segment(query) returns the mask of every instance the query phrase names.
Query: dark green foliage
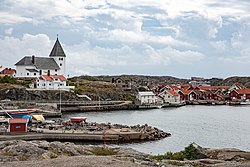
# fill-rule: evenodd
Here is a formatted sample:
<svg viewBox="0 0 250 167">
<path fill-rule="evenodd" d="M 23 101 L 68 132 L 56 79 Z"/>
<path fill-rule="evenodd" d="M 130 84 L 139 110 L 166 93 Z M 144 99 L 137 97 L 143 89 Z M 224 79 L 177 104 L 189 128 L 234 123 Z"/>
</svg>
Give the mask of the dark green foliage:
<svg viewBox="0 0 250 167">
<path fill-rule="evenodd" d="M 14 78 L 10 76 L 5 75 L 4 77 L 0 79 L 0 83 L 7 83 L 11 84 L 20 85 L 27 87 L 29 87 L 29 85 L 33 82 L 29 81 L 24 81 L 26 80 L 19 81 Z"/>
<path fill-rule="evenodd" d="M 185 158 L 189 160 L 193 160 L 198 159 L 199 154 L 200 154 L 198 150 L 191 144 L 189 146 L 185 147 L 184 151 L 183 152 Z"/>
<path fill-rule="evenodd" d="M 164 160 L 162 159 L 177 160 L 181 160 L 181 161 L 185 159 L 191 160 L 200 159 L 198 158 L 203 158 L 201 154 L 191 143 L 189 146 L 185 147 L 184 151 L 176 152 L 177 153 L 168 152 L 162 155 L 160 155 L 152 156 L 151 158 L 156 160 L 159 161 Z"/>
<path fill-rule="evenodd" d="M 17 84 L 18 83 L 16 79 L 12 77 L 5 75 L 4 77 L 0 79 L 0 83 L 4 83 Z"/>
</svg>

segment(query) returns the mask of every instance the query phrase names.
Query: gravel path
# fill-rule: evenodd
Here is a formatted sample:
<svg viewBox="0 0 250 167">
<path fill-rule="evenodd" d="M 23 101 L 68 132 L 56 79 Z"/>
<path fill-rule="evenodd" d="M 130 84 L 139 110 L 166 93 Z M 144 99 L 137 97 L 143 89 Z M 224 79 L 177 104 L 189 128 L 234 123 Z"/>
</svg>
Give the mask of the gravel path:
<svg viewBox="0 0 250 167">
<path fill-rule="evenodd" d="M 7 167 L 148 167 L 148 166 L 137 164 L 129 161 L 125 161 L 119 160 L 113 157 L 101 156 L 76 156 L 72 157 L 63 157 L 54 159 L 46 160 L 32 161 L 10 162 L 2 164 L 0 162 L 0 166 Z"/>
</svg>

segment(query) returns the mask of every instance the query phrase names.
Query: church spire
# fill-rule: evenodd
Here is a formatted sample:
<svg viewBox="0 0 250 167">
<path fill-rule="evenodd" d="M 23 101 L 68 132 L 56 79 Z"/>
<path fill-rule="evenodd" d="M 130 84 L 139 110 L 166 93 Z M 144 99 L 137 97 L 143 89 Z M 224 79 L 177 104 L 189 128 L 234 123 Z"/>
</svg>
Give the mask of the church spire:
<svg viewBox="0 0 250 167">
<path fill-rule="evenodd" d="M 58 34 L 57 33 L 57 38 L 55 43 L 49 56 L 50 57 L 66 57 L 66 56 L 60 43 L 58 38 Z"/>
</svg>

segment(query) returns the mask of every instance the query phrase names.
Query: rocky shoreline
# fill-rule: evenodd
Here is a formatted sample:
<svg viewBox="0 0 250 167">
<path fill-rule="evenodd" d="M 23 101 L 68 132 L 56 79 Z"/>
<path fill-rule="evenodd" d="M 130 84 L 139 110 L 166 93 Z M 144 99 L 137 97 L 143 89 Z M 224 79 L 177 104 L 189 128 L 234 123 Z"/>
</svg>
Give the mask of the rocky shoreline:
<svg viewBox="0 0 250 167">
<path fill-rule="evenodd" d="M 0 166 L 16 166 L 20 167 L 25 166 L 52 166 L 56 167 L 69 166 L 95 167 L 100 166 L 106 166 L 135 167 L 144 167 L 149 166 L 153 167 L 180 166 L 250 166 L 250 152 L 247 152 L 236 149 L 217 149 L 203 148 L 193 143 L 193 145 L 201 156 L 200 159 L 190 160 L 186 159 L 182 161 L 165 159 L 161 160 L 157 160 L 151 155 L 139 152 L 130 148 L 119 148 L 99 147 L 87 145 L 77 145 L 67 142 L 63 143 L 57 141 L 53 142 L 41 141 L 31 141 L 14 140 L 10 141 L 4 141 L 0 142 Z"/>
</svg>

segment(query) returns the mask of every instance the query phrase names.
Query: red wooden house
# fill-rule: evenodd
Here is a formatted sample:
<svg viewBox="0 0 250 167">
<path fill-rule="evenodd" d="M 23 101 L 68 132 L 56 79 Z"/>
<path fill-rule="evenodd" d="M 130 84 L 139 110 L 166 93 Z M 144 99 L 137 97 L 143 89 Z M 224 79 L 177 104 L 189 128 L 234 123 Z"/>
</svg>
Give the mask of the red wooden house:
<svg viewBox="0 0 250 167">
<path fill-rule="evenodd" d="M 232 90 L 229 94 L 230 98 L 233 100 L 250 100 L 250 89 L 239 89 L 237 90 Z"/>
<path fill-rule="evenodd" d="M 182 101 L 188 101 L 197 100 L 197 96 L 195 92 L 193 90 L 189 90 L 181 89 L 179 90 L 178 91 L 178 92 L 180 95 Z"/>
<path fill-rule="evenodd" d="M 27 129 L 28 119 L 18 118 L 11 118 L 13 119 L 9 119 L 8 124 L 9 122 L 8 132 L 27 132 Z"/>
</svg>

